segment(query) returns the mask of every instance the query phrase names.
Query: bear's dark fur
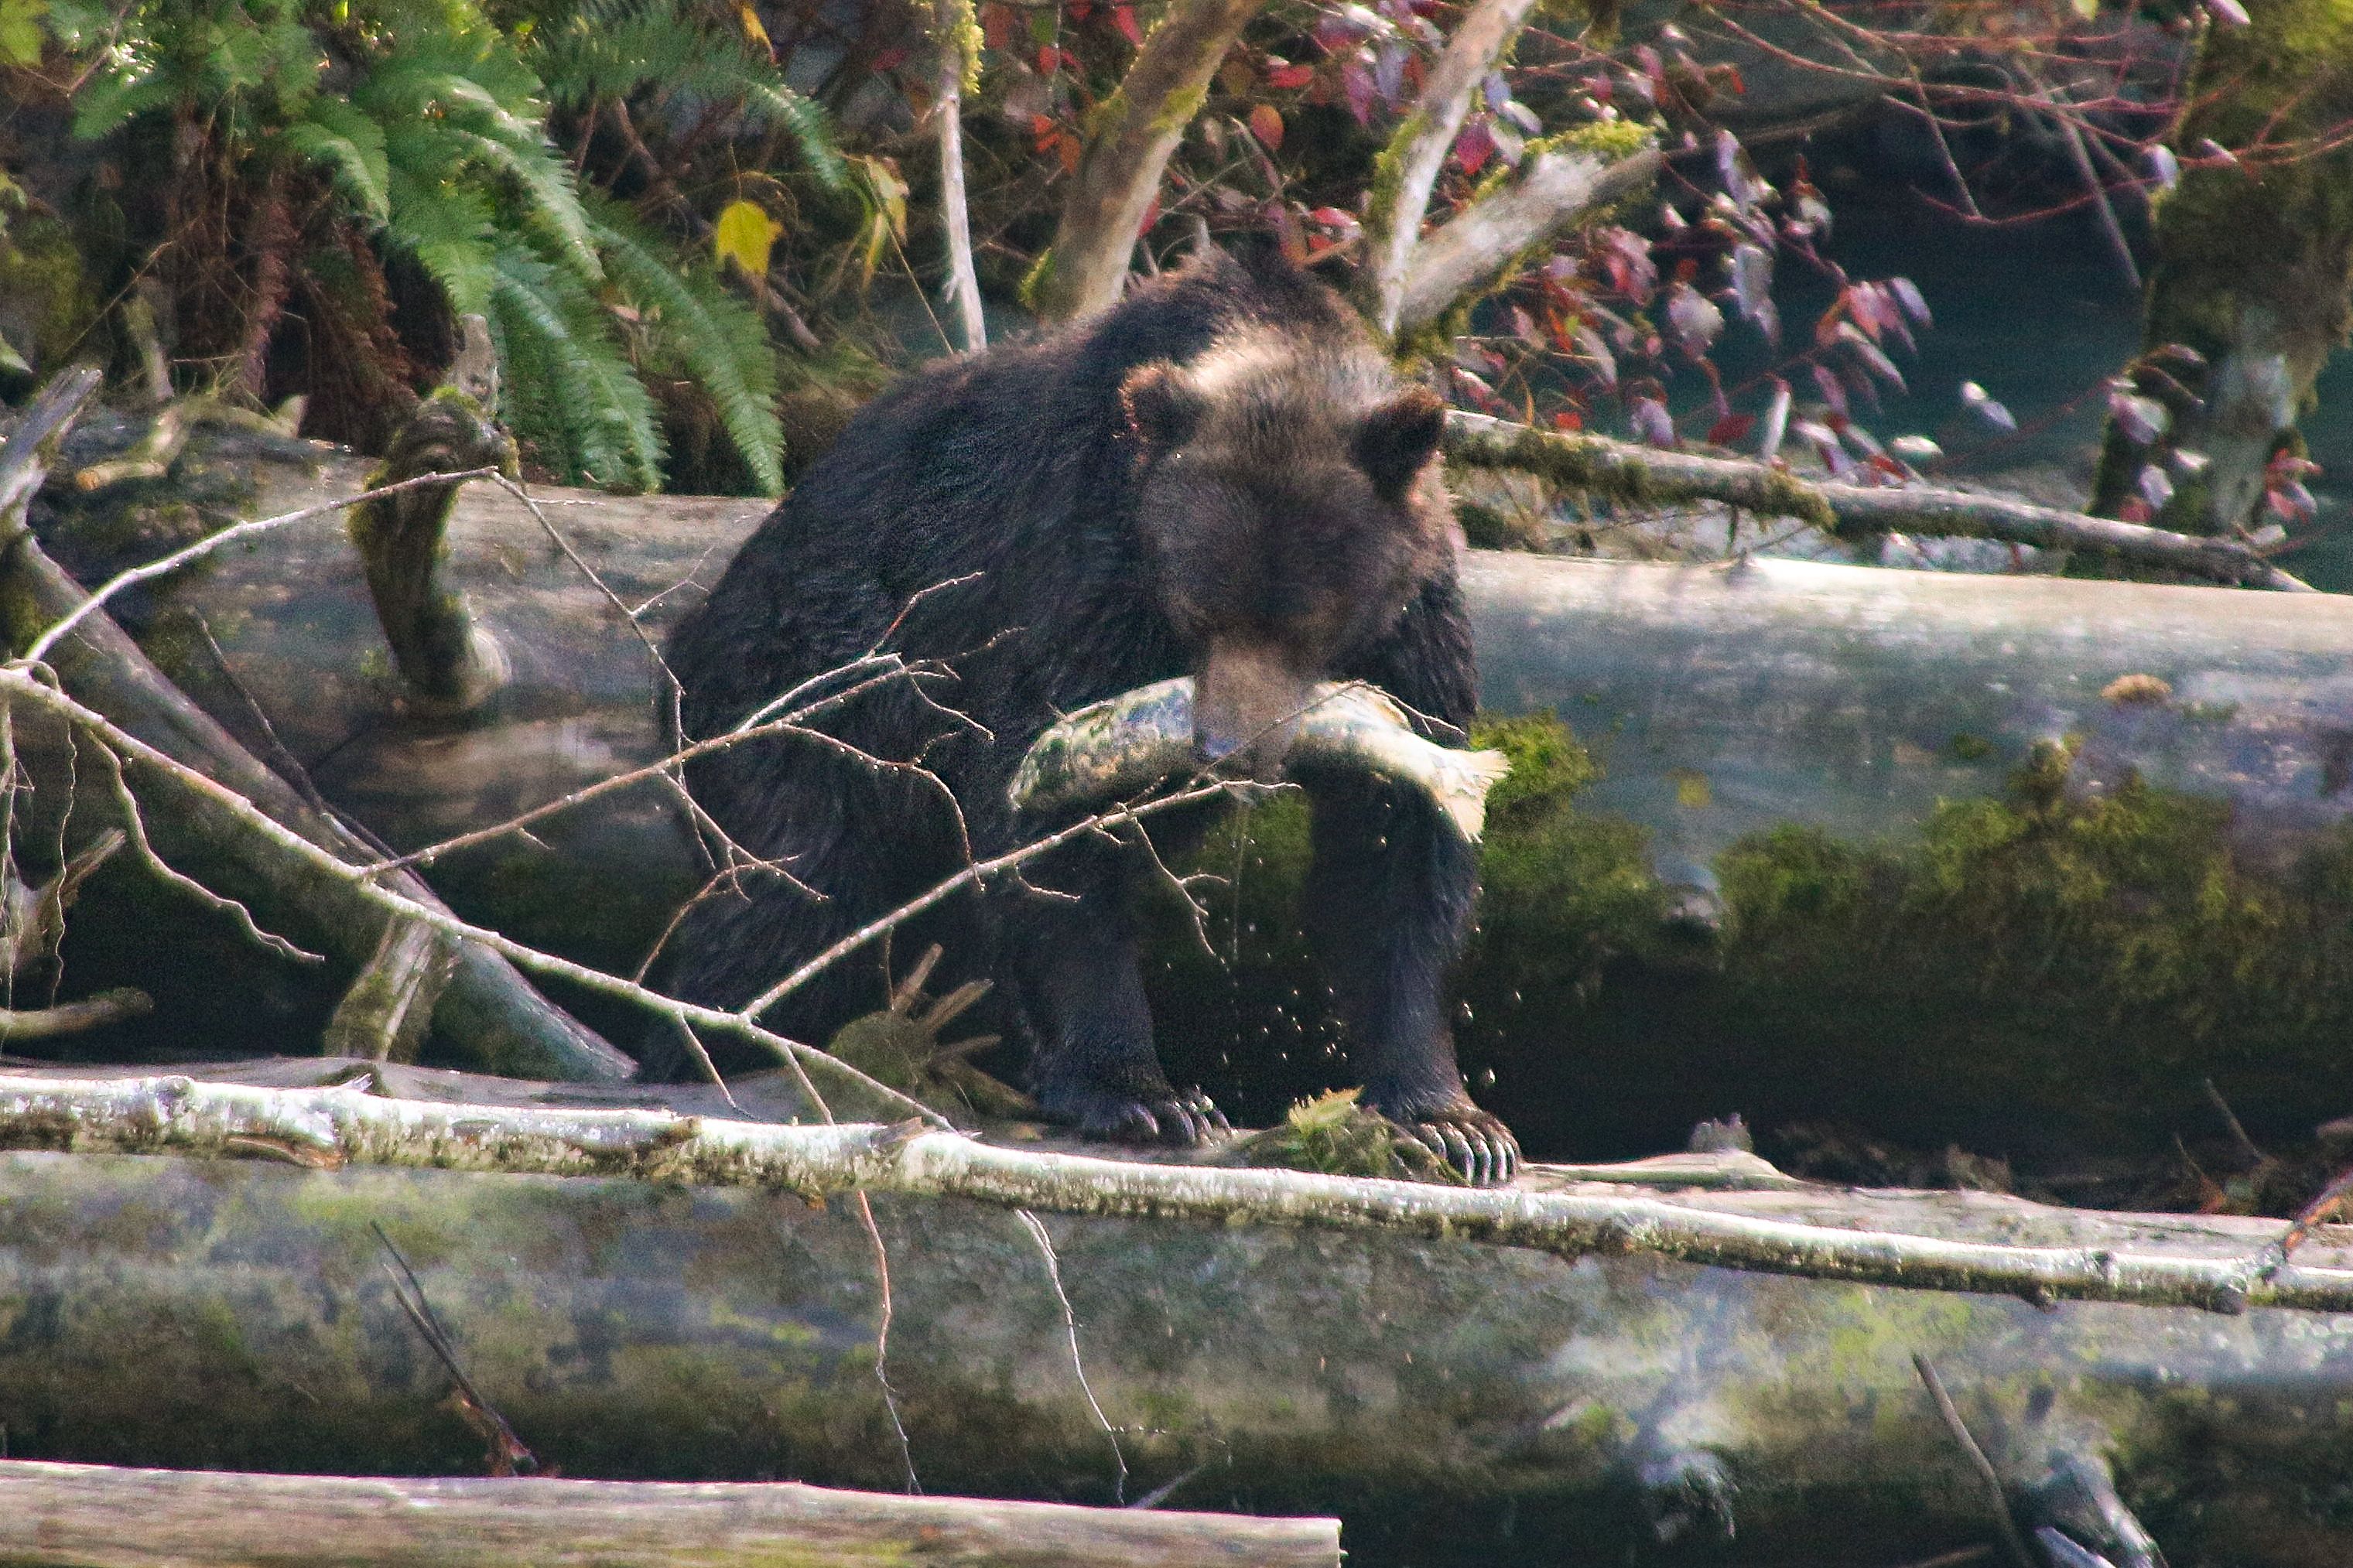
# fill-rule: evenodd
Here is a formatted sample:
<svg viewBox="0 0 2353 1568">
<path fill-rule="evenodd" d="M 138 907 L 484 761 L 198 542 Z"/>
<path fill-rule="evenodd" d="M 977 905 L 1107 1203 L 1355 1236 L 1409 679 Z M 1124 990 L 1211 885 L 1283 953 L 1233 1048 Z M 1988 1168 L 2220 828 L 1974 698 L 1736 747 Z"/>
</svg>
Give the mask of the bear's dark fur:
<svg viewBox="0 0 2353 1568">
<path fill-rule="evenodd" d="M 874 401 L 743 547 L 709 598 L 670 639 L 688 735 L 708 737 L 832 669 L 799 700 L 867 684 L 811 722 L 891 769 L 806 738 L 762 739 L 692 763 L 692 792 L 727 835 L 797 879 L 757 873 L 692 908 L 673 936 L 666 978 L 682 996 L 738 1007 L 830 943 L 955 871 L 1060 825 L 1017 818 L 1005 792 L 1018 758 L 1057 715 L 1173 675 L 1193 674 L 1203 748 L 1266 771 L 1280 760 L 1289 716 L 1314 680 L 1362 678 L 1441 726 L 1467 724 L 1475 700 L 1473 658 L 1454 573 L 1455 531 L 1434 458 L 1443 408 L 1428 392 L 1398 382 L 1352 310 L 1287 262 L 1212 255 L 1135 291 L 1114 311 L 1042 341 L 926 370 Z M 1467 933 L 1475 857 L 1421 796 L 1359 776 L 1308 777 L 1315 850 L 1305 910 L 1366 1086 L 1365 1099 L 1483 1180 L 1507 1174 L 1517 1153 L 1508 1132 L 1465 1096 L 1443 1010 L 1445 976 Z M 1047 1112 L 1101 1136 L 1191 1142 L 1223 1121 L 1198 1093 L 1173 1091 L 1155 1058 L 1126 903 L 1134 852 L 1087 837 L 975 895 L 960 894 L 897 938 L 902 955 L 936 939 L 967 972 L 993 973 L 1033 1047 L 1035 1089 Z M 770 1023 L 817 1041 L 881 995 L 871 948 L 777 1004 Z M 953 673 L 876 679 L 878 650 Z"/>
</svg>

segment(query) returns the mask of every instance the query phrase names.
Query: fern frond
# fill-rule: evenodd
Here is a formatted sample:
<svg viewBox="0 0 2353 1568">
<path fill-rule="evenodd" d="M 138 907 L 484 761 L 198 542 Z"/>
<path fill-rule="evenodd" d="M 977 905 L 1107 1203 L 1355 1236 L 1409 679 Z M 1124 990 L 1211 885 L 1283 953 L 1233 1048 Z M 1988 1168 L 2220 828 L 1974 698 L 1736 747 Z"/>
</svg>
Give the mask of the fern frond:
<svg viewBox="0 0 2353 1568">
<path fill-rule="evenodd" d="M 660 344 L 677 356 L 713 401 L 731 440 L 765 495 L 783 492 L 783 434 L 776 405 L 777 391 L 776 363 L 765 326 L 757 315 L 705 268 L 678 268 L 660 253 L 667 247 L 642 232 L 616 202 L 599 201 L 591 217 L 612 279 L 638 308 Z"/>
<path fill-rule="evenodd" d="M 326 167 L 335 190 L 371 222 L 383 223 L 390 217 L 389 167 L 384 129 L 355 106 L 342 99 L 320 97 L 306 104 L 303 117 L 286 127 L 287 141 L 300 157 Z"/>
<path fill-rule="evenodd" d="M 565 263 L 591 282 L 602 279 L 603 271 L 578 187 L 567 167 L 555 158 L 542 138 L 522 147 L 498 136 L 448 123 L 440 132 L 453 146 L 463 148 L 471 160 L 512 179 L 523 199 L 519 203 L 522 218 L 549 240 Z"/>
<path fill-rule="evenodd" d="M 486 312 L 495 279 L 494 207 L 485 192 L 445 183 L 428 174 L 413 174 L 403 144 L 415 142 L 414 132 L 396 130 L 388 134 L 388 217 L 384 233 L 386 243 L 411 255 L 441 289 L 454 315 Z"/>
<path fill-rule="evenodd" d="M 669 95 L 733 106 L 748 131 L 781 130 L 793 140 L 811 172 L 830 188 L 840 188 L 848 179 L 832 127 L 822 107 L 792 89 L 774 64 L 738 33 L 718 27 L 678 0 L 590 0 L 574 16 L 534 36 L 531 56 L 554 100 L 575 105 L 597 97 L 624 98 L 650 85 Z"/>
<path fill-rule="evenodd" d="M 508 413 L 519 437 L 531 440 L 566 477 L 614 489 L 640 490 L 659 488 L 663 446 L 652 400 L 620 351 L 607 313 L 575 274 L 511 242 L 499 247 L 487 318 L 502 361 L 519 371 L 513 381 L 519 395 L 509 400 Z"/>
</svg>

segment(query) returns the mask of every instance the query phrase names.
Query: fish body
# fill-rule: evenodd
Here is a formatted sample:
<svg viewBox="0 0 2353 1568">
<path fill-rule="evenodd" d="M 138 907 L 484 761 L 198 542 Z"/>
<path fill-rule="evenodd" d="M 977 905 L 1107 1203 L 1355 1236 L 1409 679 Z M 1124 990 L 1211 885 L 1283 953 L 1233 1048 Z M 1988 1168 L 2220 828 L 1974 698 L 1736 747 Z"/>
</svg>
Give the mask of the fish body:
<svg viewBox="0 0 2353 1568">
<path fill-rule="evenodd" d="M 1103 805 L 1132 797 L 1173 776 L 1214 773 L 1194 742 L 1192 679 L 1178 677 L 1140 688 L 1078 710 L 1042 732 L 1020 763 L 1008 791 L 1014 805 L 1025 813 Z M 1394 700 L 1365 684 L 1326 682 L 1315 687 L 1310 705 L 1301 713 L 1287 761 L 1355 768 L 1419 789 L 1439 805 L 1466 841 L 1476 842 L 1482 832 L 1486 794 L 1510 767 L 1503 752 L 1442 747 L 1417 734 Z"/>
</svg>

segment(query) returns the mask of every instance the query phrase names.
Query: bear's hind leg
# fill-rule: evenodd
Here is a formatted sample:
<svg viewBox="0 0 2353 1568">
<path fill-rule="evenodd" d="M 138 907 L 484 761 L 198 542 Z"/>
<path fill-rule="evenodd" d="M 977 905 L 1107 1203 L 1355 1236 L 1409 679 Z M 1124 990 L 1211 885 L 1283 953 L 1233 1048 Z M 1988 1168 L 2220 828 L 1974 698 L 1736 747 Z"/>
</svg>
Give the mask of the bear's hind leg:
<svg viewBox="0 0 2353 1568">
<path fill-rule="evenodd" d="M 1463 1087 L 1443 1009 L 1449 972 L 1467 939 L 1475 889 L 1476 853 L 1421 795 L 1358 775 L 1320 775 L 1305 780 L 1311 805 L 1313 862 L 1303 893 L 1303 924 L 1331 984 L 1364 1089 L 1364 1103 L 1388 1116 L 1479 1186 L 1509 1182 L 1520 1160 L 1516 1141 L 1501 1121 L 1473 1104 Z"/>
</svg>

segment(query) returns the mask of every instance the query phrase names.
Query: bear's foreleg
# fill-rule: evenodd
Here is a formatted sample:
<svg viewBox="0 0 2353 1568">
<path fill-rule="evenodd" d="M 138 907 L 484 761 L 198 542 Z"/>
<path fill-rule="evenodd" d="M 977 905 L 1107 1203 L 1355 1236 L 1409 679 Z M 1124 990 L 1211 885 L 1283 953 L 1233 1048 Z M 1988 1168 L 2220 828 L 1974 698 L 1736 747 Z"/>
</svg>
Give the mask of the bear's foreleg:
<svg viewBox="0 0 2353 1568">
<path fill-rule="evenodd" d="M 1051 857 L 1032 873 L 1031 885 L 1007 890 L 1008 956 L 1037 1045 L 1033 1090 L 1046 1114 L 1089 1135 L 1120 1142 L 1191 1145 L 1229 1129 L 1225 1118 L 1200 1090 L 1172 1089 L 1156 1056 L 1135 937 L 1124 897 L 1129 851 L 1111 845 L 1075 844 Z"/>
<path fill-rule="evenodd" d="M 1516 1142 L 1502 1121 L 1474 1105 L 1464 1088 L 1445 1013 L 1448 975 L 1468 936 L 1475 891 L 1477 855 L 1424 796 L 1367 776 L 1319 774 L 1305 781 L 1312 810 L 1313 862 L 1303 889 L 1303 923 L 1331 985 L 1364 1089 L 1363 1102 L 1386 1115 L 1480 1186 L 1509 1181 L 1520 1159 Z"/>
</svg>

